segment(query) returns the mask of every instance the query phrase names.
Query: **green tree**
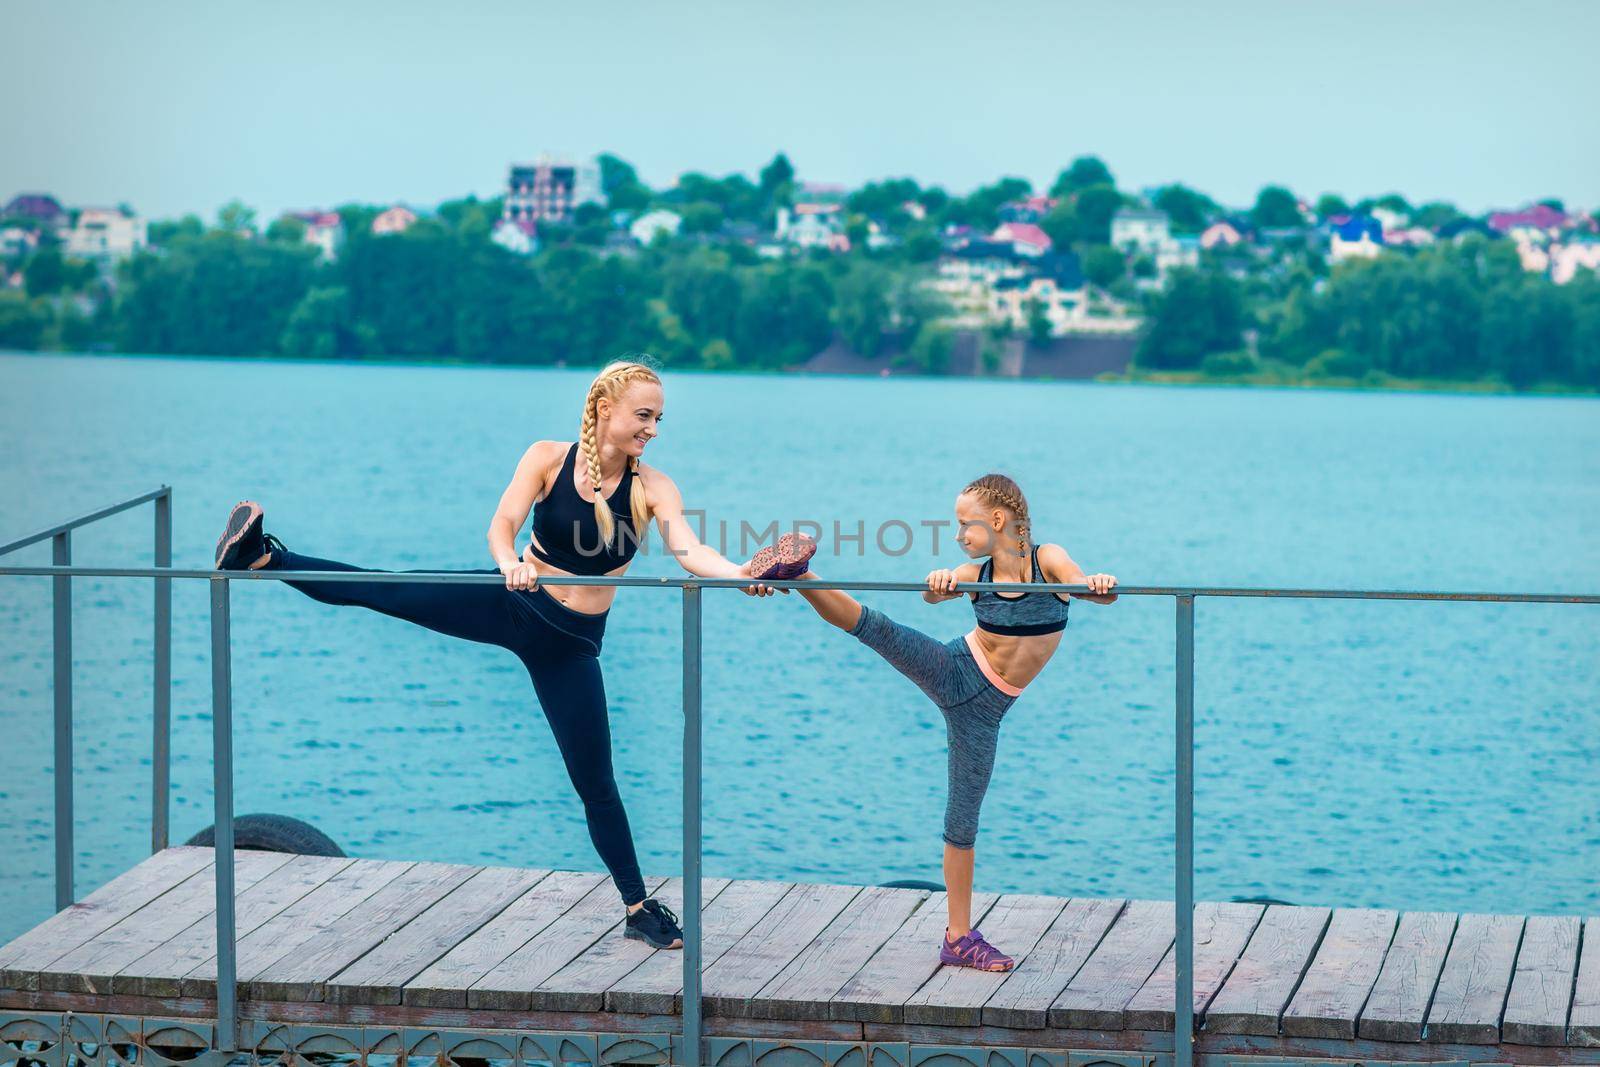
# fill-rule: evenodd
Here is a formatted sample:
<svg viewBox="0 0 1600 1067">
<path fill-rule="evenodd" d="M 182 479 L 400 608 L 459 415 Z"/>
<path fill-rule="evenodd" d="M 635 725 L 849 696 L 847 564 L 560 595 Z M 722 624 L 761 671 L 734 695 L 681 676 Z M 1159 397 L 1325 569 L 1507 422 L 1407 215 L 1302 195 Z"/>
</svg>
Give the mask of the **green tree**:
<svg viewBox="0 0 1600 1067">
<path fill-rule="evenodd" d="M 1050 195 L 1054 197 L 1063 197 L 1093 186 L 1102 185 L 1115 186 L 1114 178 L 1108 168 L 1097 156 L 1085 155 L 1076 158 L 1068 167 L 1061 171 L 1051 188 Z"/>
<path fill-rule="evenodd" d="M 218 213 L 218 229 L 231 234 L 241 235 L 254 232 L 256 228 L 256 211 L 237 199 L 233 199 L 224 204 Z"/>
<path fill-rule="evenodd" d="M 1157 190 L 1152 198 L 1153 206 L 1168 214 L 1173 232 L 1181 234 L 1196 234 L 1205 229 L 1211 218 L 1220 212 L 1220 206 L 1208 196 L 1181 184 L 1170 184 Z"/>
<path fill-rule="evenodd" d="M 884 334 L 891 325 L 891 306 L 890 301 L 891 279 L 888 270 L 869 262 L 857 262 L 837 282 L 835 288 L 834 324 L 851 348 L 865 356 L 873 357 L 881 350 Z"/>
<path fill-rule="evenodd" d="M 282 243 L 297 244 L 304 242 L 307 226 L 304 221 L 291 215 L 282 215 L 267 226 L 265 233 L 266 240 Z"/>
<path fill-rule="evenodd" d="M 1074 205 L 1076 232 L 1075 244 L 1108 245 L 1112 218 L 1123 203 L 1123 197 L 1114 187 L 1104 184 L 1088 186 L 1077 194 Z"/>
<path fill-rule="evenodd" d="M 1336 215 L 1343 215 L 1350 214 L 1350 206 L 1344 198 L 1336 194 L 1330 193 L 1324 193 L 1317 199 L 1314 210 L 1318 218 L 1325 218 Z"/>
<path fill-rule="evenodd" d="M 779 152 L 759 173 L 759 190 L 764 201 L 774 205 L 786 203 L 790 198 L 795 176 L 794 168 L 787 157 L 783 152 Z"/>
<path fill-rule="evenodd" d="M 616 155 L 608 152 L 600 154 L 597 158 L 602 193 L 609 199 L 618 189 L 639 184 L 639 178 L 634 167 Z"/>
<path fill-rule="evenodd" d="M 682 218 L 682 231 L 686 233 L 715 233 L 721 226 L 725 217 L 722 209 L 718 204 L 708 201 L 699 201 L 682 206 L 679 212 Z"/>
<path fill-rule="evenodd" d="M 1284 186 L 1270 185 L 1262 188 L 1251 212 L 1251 220 L 1256 227 L 1266 228 L 1296 227 L 1304 224 L 1294 194 Z"/>
<path fill-rule="evenodd" d="M 1105 288 L 1124 276 L 1127 270 L 1126 258 L 1124 253 L 1107 245 L 1097 245 L 1088 249 L 1084 259 L 1084 274 L 1093 285 Z"/>
<path fill-rule="evenodd" d="M 29 297 L 40 297 L 56 294 L 67 287 L 70 273 L 64 257 L 56 246 L 46 245 L 39 248 L 28 260 L 23 269 L 25 291 Z"/>
<path fill-rule="evenodd" d="M 1044 301 L 1031 297 L 1024 301 L 1024 311 L 1028 343 L 1038 347 L 1043 347 L 1049 344 L 1052 336 L 1052 326 Z"/>
<path fill-rule="evenodd" d="M 43 301 L 30 299 L 22 293 L 12 290 L 0 290 L 0 347 L 24 350 L 38 349 L 51 320 L 51 314 L 48 307 Z"/>
<path fill-rule="evenodd" d="M 279 342 L 279 350 L 285 356 L 324 359 L 361 355 L 363 339 L 350 315 L 348 293 L 342 286 L 327 286 L 309 289 L 289 315 Z"/>
<path fill-rule="evenodd" d="M 1241 293 L 1233 280 L 1220 273 L 1181 269 L 1174 271 L 1165 290 L 1156 297 L 1145 333 L 1137 350 L 1136 361 L 1141 366 L 1160 369 L 1194 369 L 1210 353 L 1237 350 L 1241 346 L 1244 311 Z"/>
<path fill-rule="evenodd" d="M 953 333 L 946 327 L 938 323 L 930 322 L 924 324 L 916 333 L 911 344 L 897 364 L 927 374 L 942 374 L 947 371 L 954 344 Z"/>
<path fill-rule="evenodd" d="M 994 227 L 998 221 L 998 210 L 1003 204 L 1030 195 L 1032 190 L 1031 184 L 1023 178 L 1006 177 L 992 184 L 980 187 L 967 197 L 947 203 L 941 213 L 944 221 L 963 223 L 987 230 Z"/>
<path fill-rule="evenodd" d="M 1440 201 L 1431 201 L 1418 207 L 1412 215 L 1412 220 L 1416 225 L 1432 230 L 1436 230 L 1460 218 L 1465 218 L 1464 214 L 1451 203 Z"/>
<path fill-rule="evenodd" d="M 150 244 L 160 246 L 181 238 L 200 237 L 204 232 L 204 224 L 197 215 L 189 213 L 176 220 L 156 220 L 149 222 L 147 229 L 147 238 Z"/>
<path fill-rule="evenodd" d="M 1375 206 L 1406 216 L 1410 216 L 1413 209 L 1407 200 L 1397 193 L 1391 193 L 1377 199 Z"/>
</svg>

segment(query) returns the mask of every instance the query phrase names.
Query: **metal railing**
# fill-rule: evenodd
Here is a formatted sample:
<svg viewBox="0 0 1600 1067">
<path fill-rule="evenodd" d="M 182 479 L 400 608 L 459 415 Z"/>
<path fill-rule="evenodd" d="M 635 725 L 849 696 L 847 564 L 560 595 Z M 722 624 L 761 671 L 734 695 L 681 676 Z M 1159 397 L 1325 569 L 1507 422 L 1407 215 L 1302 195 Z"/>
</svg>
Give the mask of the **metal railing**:
<svg viewBox="0 0 1600 1067">
<path fill-rule="evenodd" d="M 154 582 L 152 854 L 167 848 L 169 807 L 171 674 L 171 583 L 164 571 L 171 563 L 171 488 L 166 485 L 0 546 L 0 557 L 49 539 L 52 544 L 53 656 L 54 736 L 55 899 L 58 912 L 75 902 L 72 766 L 72 691 L 71 534 L 74 529 L 154 501 L 154 566 L 164 569 Z"/>
<path fill-rule="evenodd" d="M 64 870 L 70 898 L 70 821 L 62 823 L 62 782 L 69 784 L 65 812 L 70 819 L 70 763 L 62 763 L 61 717 L 70 722 L 70 625 L 62 626 L 61 611 L 71 609 L 62 584 L 75 576 L 157 580 L 157 715 L 168 711 L 160 690 L 170 683 L 170 664 L 161 667 L 161 657 L 170 654 L 170 637 L 158 631 L 170 625 L 170 595 L 162 590 L 172 579 L 209 581 L 211 615 L 217 959 L 217 1045 L 222 1051 L 238 1050 L 232 790 L 233 786 L 231 701 L 230 588 L 234 581 L 387 582 L 503 585 L 500 575 L 417 572 L 235 571 L 70 566 L 58 551 L 57 566 L 0 567 L 0 576 L 50 576 L 56 583 L 57 834 L 58 906 Z M 1176 605 L 1175 780 L 1175 934 L 1174 1067 L 1193 1067 L 1193 818 L 1194 608 L 1198 597 L 1395 600 L 1514 603 L 1600 604 L 1600 595 L 1248 588 L 1118 586 L 1118 596 L 1173 596 Z M 539 579 L 546 586 L 602 586 L 678 589 L 682 592 L 683 701 L 684 715 L 683 766 L 683 1056 L 690 1067 L 700 1065 L 703 1029 L 701 991 L 701 752 L 702 590 L 716 588 L 742 589 L 752 583 L 738 579 L 571 576 Z M 158 500 L 157 559 L 170 564 L 170 490 L 165 488 L 1 548 L 0 552 L 64 533 L 71 528 L 151 499 Z M 921 581 L 767 581 L 772 587 L 922 592 Z M 964 584 L 965 591 L 1087 593 L 1085 585 L 989 582 Z M 165 843 L 165 774 L 160 766 L 167 754 L 162 727 L 158 727 L 159 842 Z M 66 868 L 61 865 L 63 825 L 68 829 Z M 62 636 L 67 635 L 64 668 Z"/>
</svg>

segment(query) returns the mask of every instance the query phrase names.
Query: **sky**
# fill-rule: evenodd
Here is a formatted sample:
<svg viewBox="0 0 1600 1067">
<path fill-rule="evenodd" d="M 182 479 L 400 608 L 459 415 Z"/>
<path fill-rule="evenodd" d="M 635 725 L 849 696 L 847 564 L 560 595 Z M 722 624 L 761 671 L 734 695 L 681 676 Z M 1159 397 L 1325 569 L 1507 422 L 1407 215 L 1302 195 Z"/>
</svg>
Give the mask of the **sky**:
<svg viewBox="0 0 1600 1067">
<path fill-rule="evenodd" d="M 449 197 L 497 194 L 512 161 L 616 152 L 658 187 L 685 171 L 754 173 L 781 149 L 803 179 L 846 184 L 904 175 L 960 193 L 1010 174 L 1044 185 L 1081 153 L 1102 156 L 1125 190 L 1180 180 L 1230 205 L 1248 205 L 1263 184 L 1280 183 L 1311 199 L 1323 192 L 1450 200 L 1472 213 L 1554 195 L 1575 206 L 1600 206 L 1600 61 L 1600 1 L 1384 0 L 1093 3 L 917 0 L 562 4 L 485 0 L 426 5 L 405 0 L 248 4 L 227 0 L 0 0 L 6 40 L 0 47 L 0 201 L 25 190 L 51 192 L 69 206 L 126 203 L 154 218 L 194 211 L 209 219 L 232 197 L 272 215 L 351 201 L 429 206 Z"/>
</svg>

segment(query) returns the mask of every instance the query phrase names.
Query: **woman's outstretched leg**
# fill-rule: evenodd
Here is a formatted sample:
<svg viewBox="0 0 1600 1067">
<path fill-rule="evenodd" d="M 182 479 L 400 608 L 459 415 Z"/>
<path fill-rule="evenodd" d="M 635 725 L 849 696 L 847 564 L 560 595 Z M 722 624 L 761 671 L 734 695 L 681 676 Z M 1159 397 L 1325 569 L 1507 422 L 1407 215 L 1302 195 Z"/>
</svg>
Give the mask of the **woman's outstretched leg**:
<svg viewBox="0 0 1600 1067">
<path fill-rule="evenodd" d="M 500 584 L 453 584 L 385 581 L 345 582 L 297 580 L 284 583 L 323 603 L 364 607 L 454 637 L 516 649 L 522 641 L 511 610 L 514 593 Z M 276 537 L 263 534 L 261 507 L 248 501 L 236 506 L 218 548 L 217 569 L 260 569 L 346 572 L 372 569 L 288 551 Z M 451 572 L 465 574 L 498 574 L 493 570 Z"/>
</svg>

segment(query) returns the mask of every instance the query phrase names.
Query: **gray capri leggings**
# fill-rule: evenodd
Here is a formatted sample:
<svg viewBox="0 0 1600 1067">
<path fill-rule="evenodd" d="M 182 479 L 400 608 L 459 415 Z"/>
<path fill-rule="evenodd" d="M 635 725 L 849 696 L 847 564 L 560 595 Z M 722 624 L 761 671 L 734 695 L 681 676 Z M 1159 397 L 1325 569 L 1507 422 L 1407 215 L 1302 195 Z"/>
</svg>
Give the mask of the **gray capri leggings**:
<svg viewBox="0 0 1600 1067">
<path fill-rule="evenodd" d="M 916 629 L 895 621 L 864 604 L 857 625 L 848 631 L 911 680 L 938 706 L 946 719 L 948 742 L 948 790 L 943 839 L 959 849 L 974 848 L 982 802 L 991 778 L 1001 718 L 1017 698 L 999 690 L 983 675 L 963 637 L 943 643 Z"/>
</svg>

